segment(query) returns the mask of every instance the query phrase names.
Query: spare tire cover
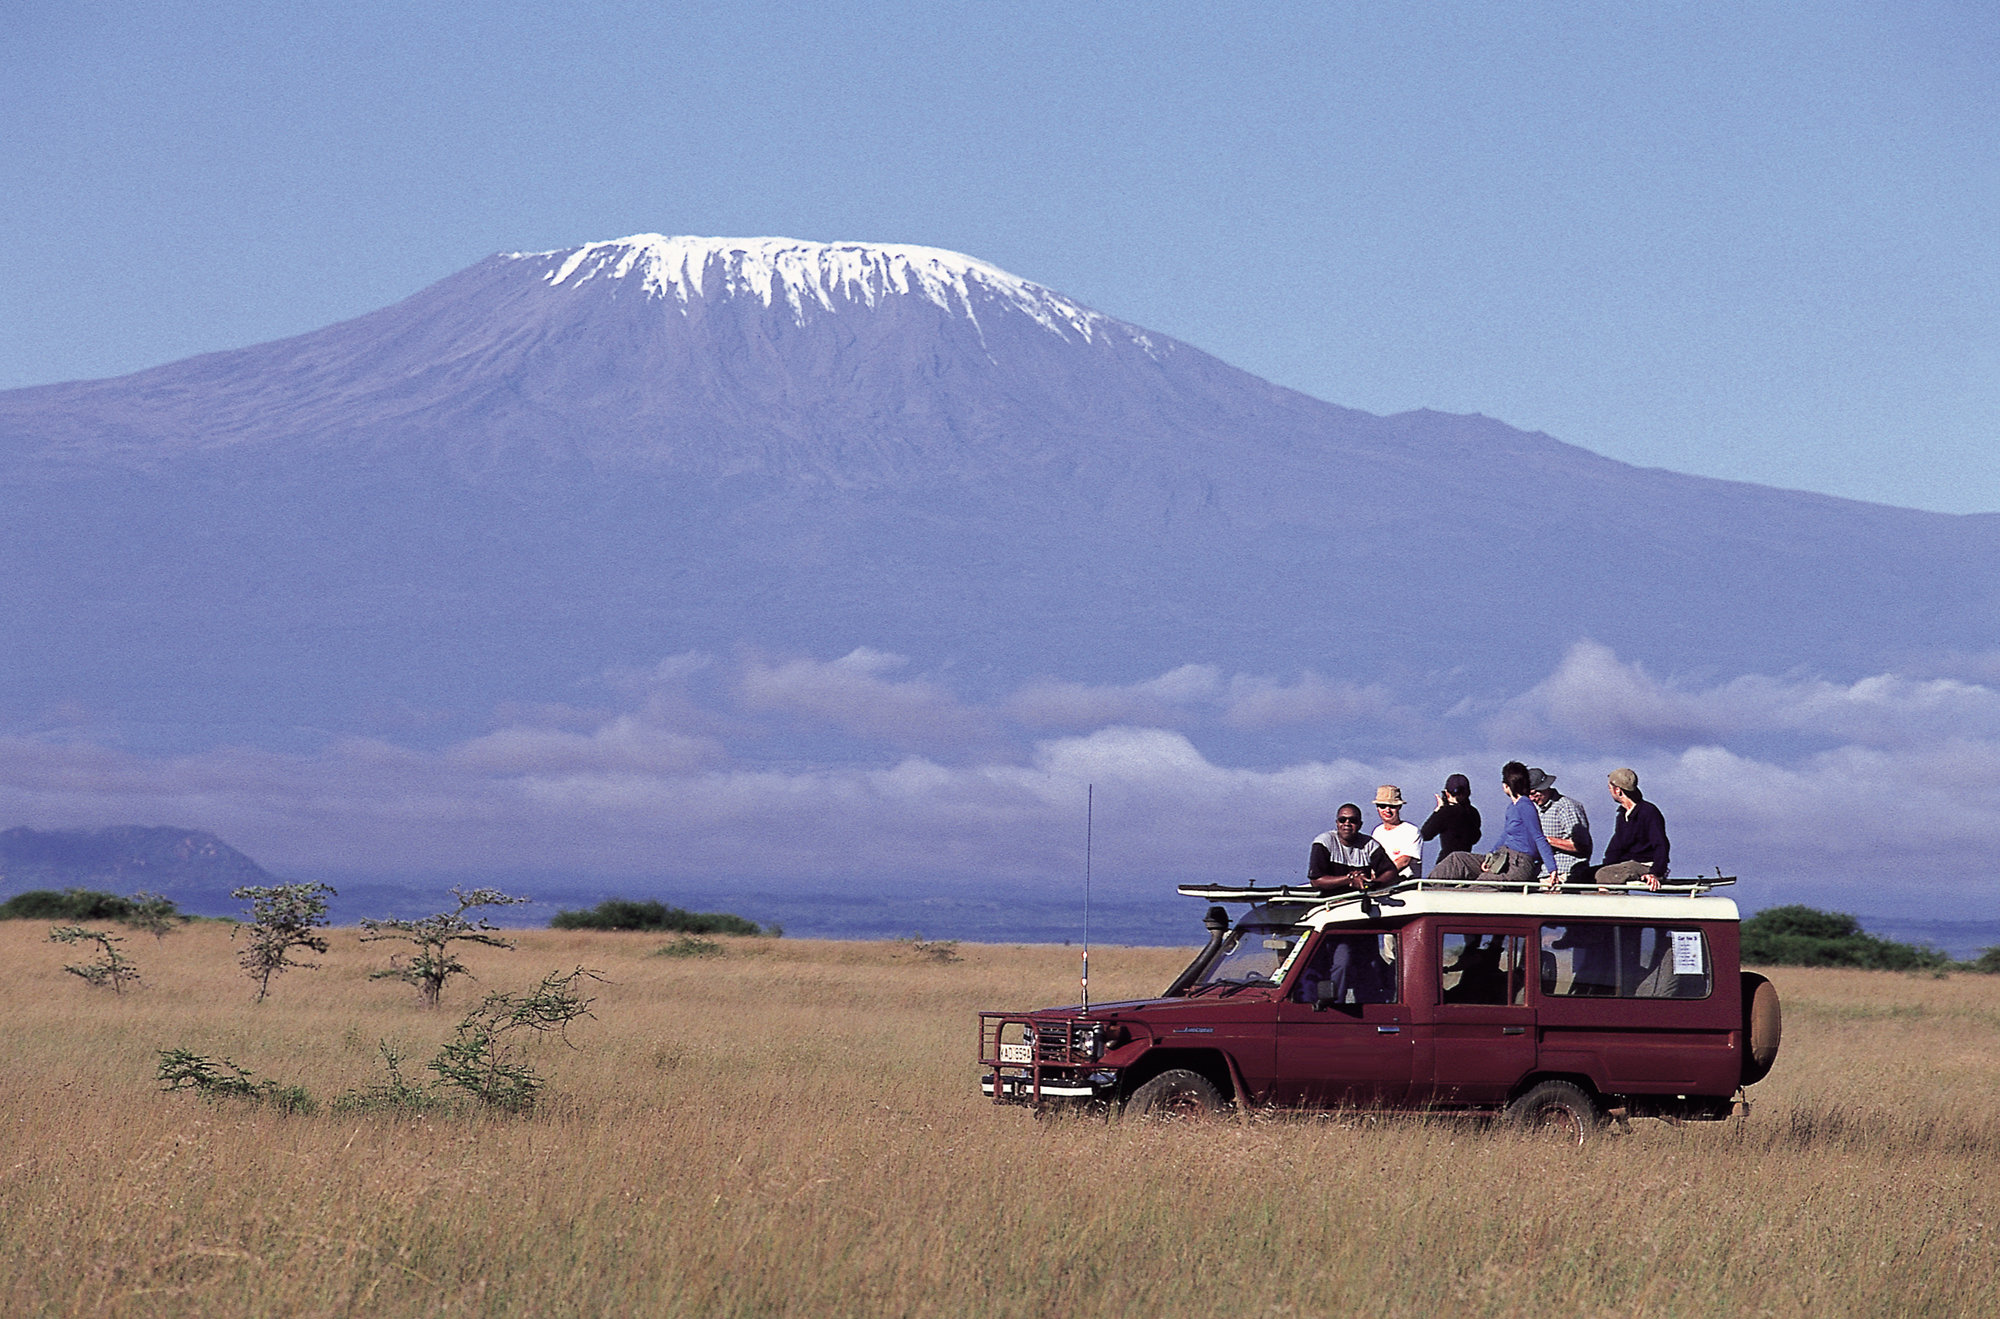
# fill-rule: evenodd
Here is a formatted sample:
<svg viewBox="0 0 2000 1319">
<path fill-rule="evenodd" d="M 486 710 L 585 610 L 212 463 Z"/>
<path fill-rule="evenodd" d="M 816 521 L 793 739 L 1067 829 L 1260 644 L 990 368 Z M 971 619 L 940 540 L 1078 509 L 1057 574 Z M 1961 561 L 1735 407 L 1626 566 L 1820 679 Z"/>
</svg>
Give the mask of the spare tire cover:
<svg viewBox="0 0 2000 1319">
<path fill-rule="evenodd" d="M 1763 1079 L 1770 1071 L 1778 1052 L 1782 1034 L 1782 1019 L 1780 1001 L 1775 987 L 1763 976 L 1755 973 L 1742 972 L 1744 1048 L 1742 1084 L 1749 1085 Z"/>
</svg>

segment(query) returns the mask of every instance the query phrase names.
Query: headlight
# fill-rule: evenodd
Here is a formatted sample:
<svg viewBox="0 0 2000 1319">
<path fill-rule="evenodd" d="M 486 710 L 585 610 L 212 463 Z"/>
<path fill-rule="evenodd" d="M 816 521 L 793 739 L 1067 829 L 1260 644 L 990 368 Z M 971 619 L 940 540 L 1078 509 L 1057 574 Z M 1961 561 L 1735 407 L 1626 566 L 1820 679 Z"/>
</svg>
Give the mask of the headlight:
<svg viewBox="0 0 2000 1319">
<path fill-rule="evenodd" d="M 1102 1023 L 1093 1023 L 1080 1027 L 1074 1034 L 1074 1048 L 1077 1054 L 1093 1062 L 1102 1056 L 1113 1033 L 1112 1028 Z"/>
</svg>

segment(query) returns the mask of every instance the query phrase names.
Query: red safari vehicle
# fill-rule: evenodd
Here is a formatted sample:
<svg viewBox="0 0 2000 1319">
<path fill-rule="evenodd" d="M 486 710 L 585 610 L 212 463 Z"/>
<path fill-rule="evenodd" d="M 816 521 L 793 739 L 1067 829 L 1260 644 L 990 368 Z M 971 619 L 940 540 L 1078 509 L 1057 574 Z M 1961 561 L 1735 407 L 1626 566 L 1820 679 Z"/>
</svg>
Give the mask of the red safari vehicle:
<svg viewBox="0 0 2000 1319">
<path fill-rule="evenodd" d="M 982 1089 L 997 1102 L 1098 1105 L 1130 1115 L 1215 1110 L 1227 1105 L 1312 1109 L 1348 1106 L 1498 1112 L 1526 1126 L 1559 1125 L 1579 1137 L 1613 1117 L 1718 1120 L 1748 1107 L 1743 1089 L 1769 1073 L 1782 1025 L 1776 991 L 1762 976 L 1739 970 L 1739 915 L 1734 901 L 1709 895 L 1720 877 L 1652 893 L 1640 888 L 1611 895 L 1418 879 L 1375 893 L 1333 897 L 1309 889 L 1182 885 L 1184 895 L 1250 906 L 1232 927 L 1222 906 L 1209 908 L 1210 942 L 1156 1000 L 979 1014 Z"/>
</svg>

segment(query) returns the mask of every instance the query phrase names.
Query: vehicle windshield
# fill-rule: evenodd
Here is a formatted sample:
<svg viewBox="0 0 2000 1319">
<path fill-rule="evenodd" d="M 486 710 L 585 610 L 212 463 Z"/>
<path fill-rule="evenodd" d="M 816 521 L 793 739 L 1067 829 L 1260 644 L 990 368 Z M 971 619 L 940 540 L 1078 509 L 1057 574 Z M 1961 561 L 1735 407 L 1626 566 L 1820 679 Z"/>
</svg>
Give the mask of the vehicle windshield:
<svg viewBox="0 0 2000 1319">
<path fill-rule="evenodd" d="M 1194 988 L 1223 984 L 1255 984 L 1272 982 L 1306 931 L 1295 925 L 1241 924 L 1226 936 L 1219 953 L 1195 983 Z"/>
</svg>

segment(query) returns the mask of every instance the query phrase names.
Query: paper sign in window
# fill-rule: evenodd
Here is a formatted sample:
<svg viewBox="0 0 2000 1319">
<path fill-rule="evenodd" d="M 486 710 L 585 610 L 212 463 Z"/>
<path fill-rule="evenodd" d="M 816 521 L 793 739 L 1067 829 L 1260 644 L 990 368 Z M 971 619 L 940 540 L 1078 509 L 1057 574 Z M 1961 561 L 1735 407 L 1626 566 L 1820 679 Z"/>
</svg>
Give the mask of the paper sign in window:
<svg viewBox="0 0 2000 1319">
<path fill-rule="evenodd" d="M 1673 970 L 1676 975 L 1698 975 L 1704 973 L 1703 941 L 1699 931 L 1676 931 L 1672 933 L 1673 959 Z"/>
</svg>

